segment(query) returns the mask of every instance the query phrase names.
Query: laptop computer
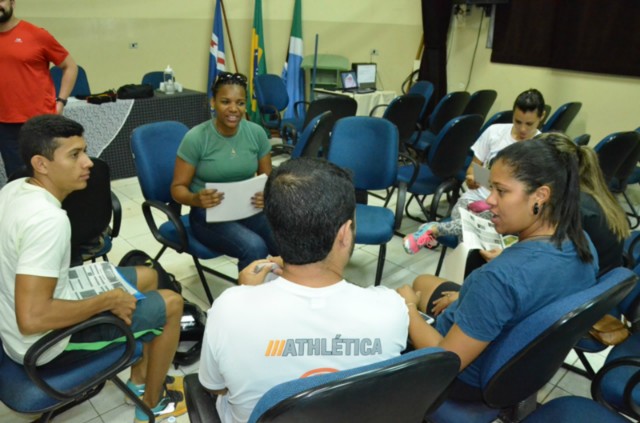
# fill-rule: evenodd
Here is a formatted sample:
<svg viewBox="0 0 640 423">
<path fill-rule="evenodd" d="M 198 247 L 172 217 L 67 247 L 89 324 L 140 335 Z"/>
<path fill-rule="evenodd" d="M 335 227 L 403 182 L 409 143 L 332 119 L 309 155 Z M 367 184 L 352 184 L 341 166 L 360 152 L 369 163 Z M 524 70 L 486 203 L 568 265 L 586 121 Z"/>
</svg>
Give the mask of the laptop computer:
<svg viewBox="0 0 640 423">
<path fill-rule="evenodd" d="M 342 86 L 342 90 L 346 92 L 355 92 L 358 88 L 357 76 L 355 71 L 347 71 L 343 72 L 340 72 L 341 82 Z"/>
</svg>

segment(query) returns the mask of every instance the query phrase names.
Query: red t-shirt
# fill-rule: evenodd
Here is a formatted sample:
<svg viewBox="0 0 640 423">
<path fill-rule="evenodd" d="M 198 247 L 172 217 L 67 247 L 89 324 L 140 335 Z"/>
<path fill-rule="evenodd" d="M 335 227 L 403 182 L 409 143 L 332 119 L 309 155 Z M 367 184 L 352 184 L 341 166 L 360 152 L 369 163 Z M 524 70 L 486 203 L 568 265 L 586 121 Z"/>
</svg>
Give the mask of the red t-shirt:
<svg viewBox="0 0 640 423">
<path fill-rule="evenodd" d="M 49 113 L 55 113 L 56 109 L 55 96 L 55 89 L 49 71 L 50 63 L 58 65 L 66 59 L 68 52 L 50 33 L 25 21 L 20 21 L 15 27 L 6 32 L 0 32 L 0 123 L 23 123 L 33 116 Z"/>
</svg>

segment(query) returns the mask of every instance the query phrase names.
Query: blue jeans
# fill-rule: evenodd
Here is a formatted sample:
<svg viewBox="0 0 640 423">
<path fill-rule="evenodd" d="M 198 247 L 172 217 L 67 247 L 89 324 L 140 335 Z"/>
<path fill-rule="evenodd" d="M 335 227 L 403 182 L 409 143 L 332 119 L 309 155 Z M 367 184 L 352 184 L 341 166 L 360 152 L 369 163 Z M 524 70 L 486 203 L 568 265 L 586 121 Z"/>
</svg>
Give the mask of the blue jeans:
<svg viewBox="0 0 640 423">
<path fill-rule="evenodd" d="M 20 155 L 18 138 L 19 132 L 23 124 L 21 123 L 0 123 L 0 153 L 2 157 L 7 178 L 9 178 L 13 173 L 21 168 L 24 164 Z"/>
<path fill-rule="evenodd" d="M 254 260 L 266 258 L 269 254 L 278 255 L 277 249 L 268 221 L 262 212 L 248 218 L 236 221 L 209 223 L 205 221 L 206 209 L 191 207 L 190 222 L 194 235 L 199 241 L 210 249 L 238 259 L 238 269 L 242 270 Z"/>
</svg>

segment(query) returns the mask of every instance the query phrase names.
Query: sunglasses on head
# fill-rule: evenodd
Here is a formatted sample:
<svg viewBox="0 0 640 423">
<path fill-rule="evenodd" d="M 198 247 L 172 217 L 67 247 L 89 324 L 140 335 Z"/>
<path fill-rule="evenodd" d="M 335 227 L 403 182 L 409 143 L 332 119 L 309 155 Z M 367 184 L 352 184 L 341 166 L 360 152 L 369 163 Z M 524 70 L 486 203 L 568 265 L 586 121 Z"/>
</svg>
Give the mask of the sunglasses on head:
<svg viewBox="0 0 640 423">
<path fill-rule="evenodd" d="M 246 86 L 247 82 L 247 78 L 243 74 L 239 73 L 219 72 L 216 82 L 217 83 L 222 83 L 228 81 L 236 82 Z"/>
</svg>

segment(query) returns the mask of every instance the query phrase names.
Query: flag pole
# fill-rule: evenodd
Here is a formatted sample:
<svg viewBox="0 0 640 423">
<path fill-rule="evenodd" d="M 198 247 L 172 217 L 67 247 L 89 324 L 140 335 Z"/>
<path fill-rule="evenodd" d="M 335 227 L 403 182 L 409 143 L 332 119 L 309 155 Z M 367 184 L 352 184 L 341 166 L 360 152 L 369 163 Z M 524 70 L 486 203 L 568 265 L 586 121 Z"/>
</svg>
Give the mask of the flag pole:
<svg viewBox="0 0 640 423">
<path fill-rule="evenodd" d="M 237 72 L 237 63 L 235 55 L 235 50 L 234 50 L 231 36 L 230 32 L 230 28 L 228 24 L 225 8 L 223 1 L 224 0 L 216 0 L 220 2 L 222 8 L 222 12 L 224 23 L 227 33 L 231 52 L 234 64 L 235 71 Z"/>
<path fill-rule="evenodd" d="M 315 38 L 314 57 L 314 61 L 313 66 L 312 73 L 311 94 L 310 92 L 311 101 L 315 101 L 315 90 L 316 78 L 317 66 L 318 48 L 319 34 L 316 34 Z"/>
</svg>

